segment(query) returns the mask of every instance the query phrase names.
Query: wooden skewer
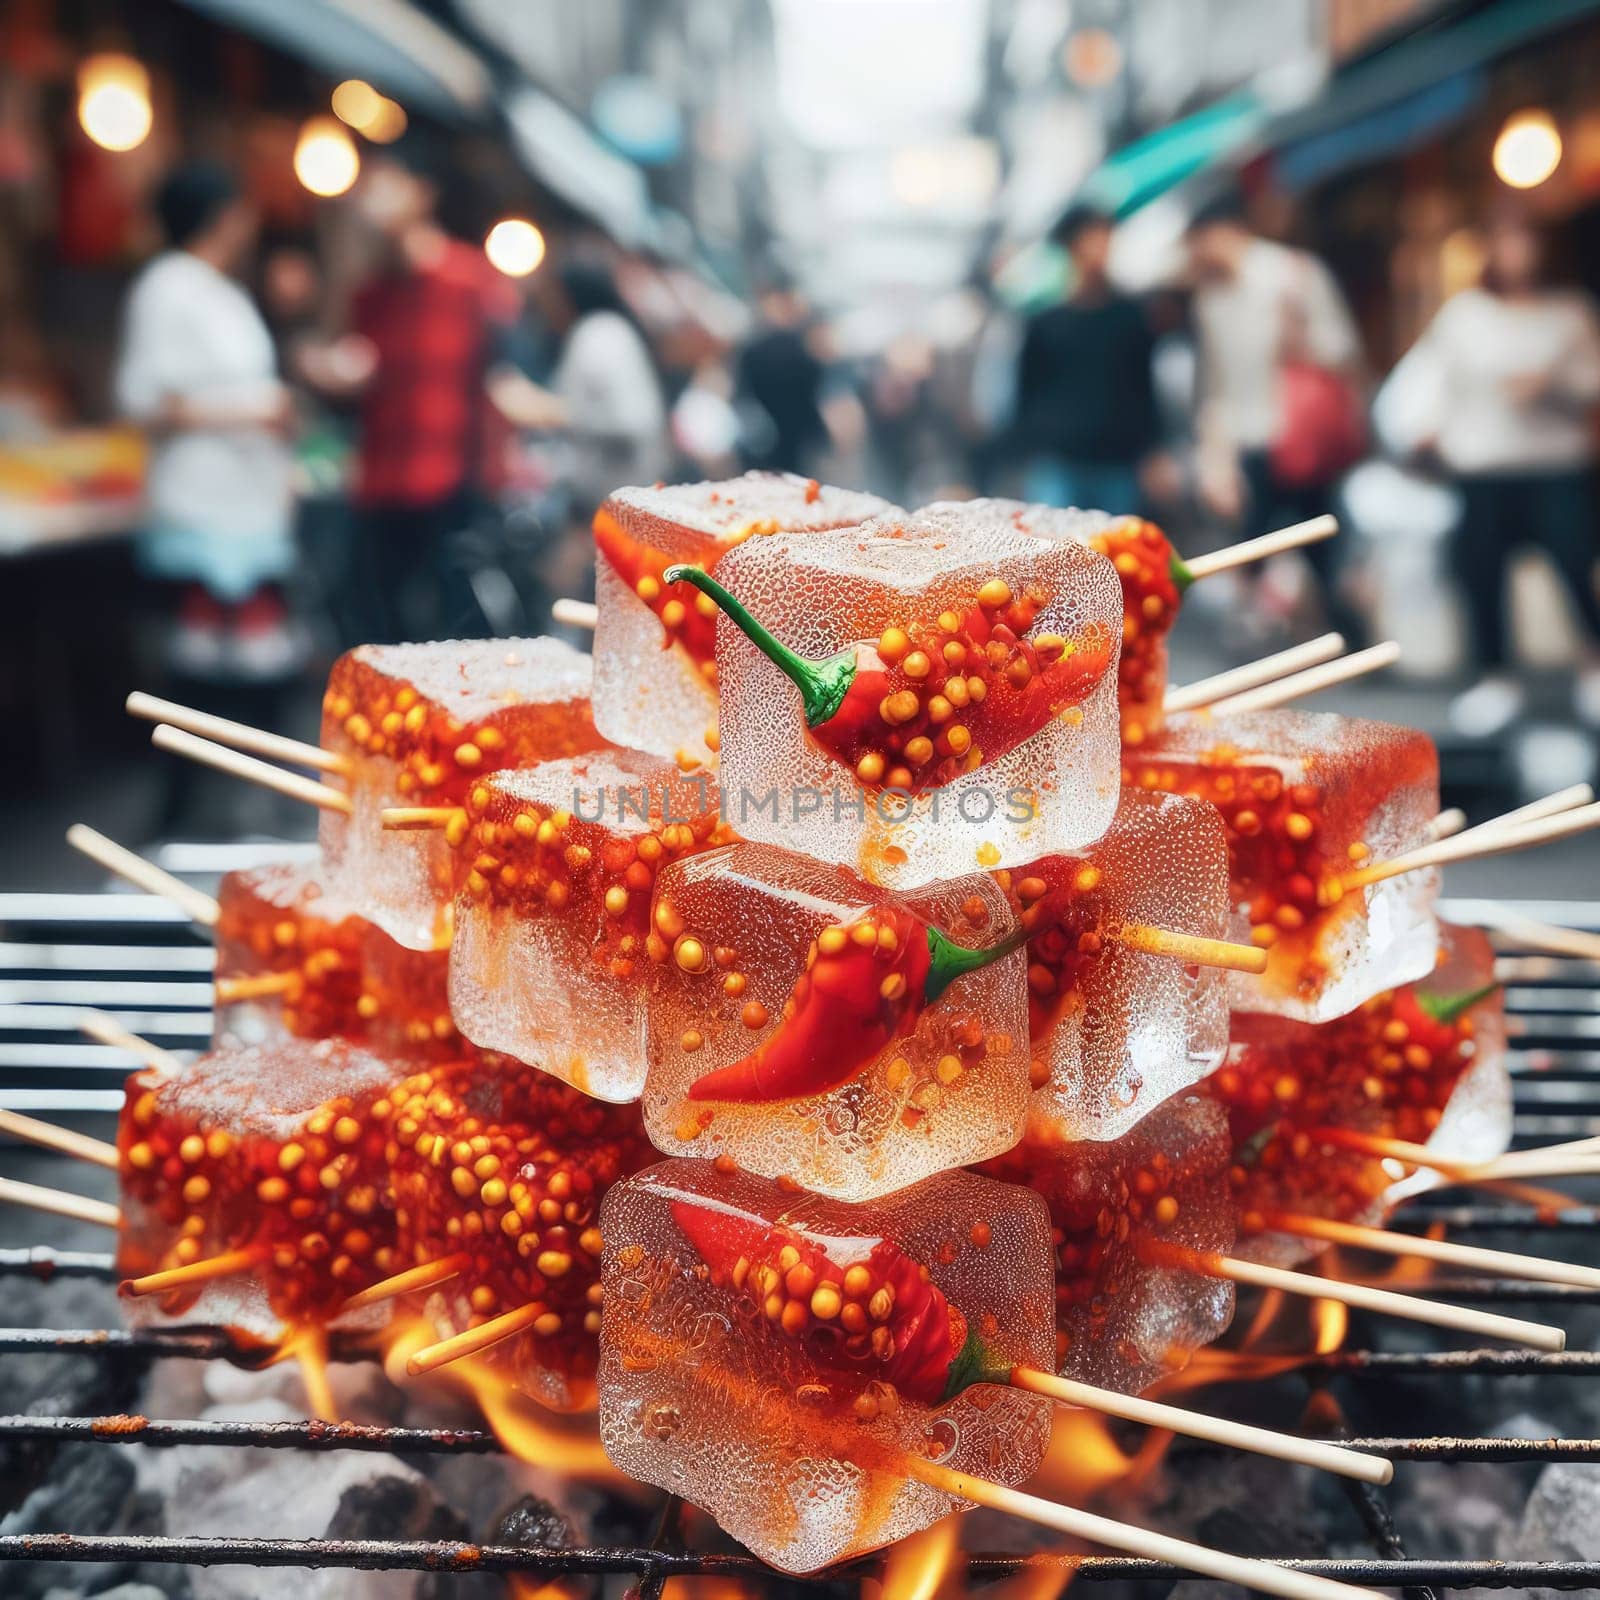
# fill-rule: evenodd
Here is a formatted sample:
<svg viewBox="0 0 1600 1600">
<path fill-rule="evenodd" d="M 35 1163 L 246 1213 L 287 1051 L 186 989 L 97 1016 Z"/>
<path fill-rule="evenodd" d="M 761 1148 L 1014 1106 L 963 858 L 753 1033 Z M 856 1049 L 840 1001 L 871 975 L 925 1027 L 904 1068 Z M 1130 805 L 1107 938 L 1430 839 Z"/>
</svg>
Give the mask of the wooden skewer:
<svg viewBox="0 0 1600 1600">
<path fill-rule="evenodd" d="M 1428 825 L 1425 832 L 1427 842 L 1432 843 L 1457 835 L 1465 828 L 1467 821 L 1466 813 L 1460 807 L 1453 807 L 1441 811 Z"/>
<path fill-rule="evenodd" d="M 124 1028 L 111 1017 L 99 1011 L 87 1011 L 80 1020 L 80 1028 L 92 1038 L 103 1044 L 124 1050 L 138 1057 L 148 1065 L 162 1071 L 177 1073 L 185 1070 L 185 1064 L 181 1057 L 156 1045 Z"/>
<path fill-rule="evenodd" d="M 904 1458 L 904 1472 L 954 1498 L 1017 1516 L 1077 1539 L 1130 1553 L 1140 1558 L 1167 1562 L 1189 1571 L 1290 1600 L 1381 1600 L 1377 1591 L 1341 1583 L 1256 1560 L 1230 1554 L 1067 1506 L 926 1460 L 910 1454 Z"/>
<path fill-rule="evenodd" d="M 1600 1136 L 1565 1142 L 1477 1163 L 1461 1161 L 1434 1152 L 1426 1145 L 1334 1126 L 1308 1129 L 1308 1137 L 1315 1142 L 1435 1171 L 1461 1182 L 1476 1183 L 1520 1176 L 1549 1176 L 1572 1170 L 1585 1171 L 1592 1158 L 1600 1160 Z"/>
<path fill-rule="evenodd" d="M 46 1213 L 116 1229 L 120 1223 L 120 1211 L 111 1203 L 0 1176 L 0 1203 L 9 1203 Z"/>
<path fill-rule="evenodd" d="M 392 1275 L 349 1297 L 343 1304 L 342 1312 L 356 1311 L 407 1294 L 437 1286 L 455 1277 L 470 1264 L 470 1257 L 464 1253 L 455 1253 L 434 1262 L 422 1264 Z"/>
<path fill-rule="evenodd" d="M 1190 579 L 1198 580 L 1221 571 L 1244 565 L 1333 536 L 1340 529 L 1337 517 L 1324 515 L 1185 561 Z"/>
<path fill-rule="evenodd" d="M 418 806 L 414 807 L 390 807 L 380 810 L 380 826 L 386 830 L 413 830 L 445 828 L 456 816 L 465 816 L 464 808 L 445 806 Z"/>
<path fill-rule="evenodd" d="M 1503 908 L 1497 908 L 1484 920 L 1484 925 L 1504 934 L 1518 943 L 1553 953 L 1600 961 L 1600 934 L 1535 921 Z"/>
<path fill-rule="evenodd" d="M 1266 1231 L 1280 1232 L 1387 1255 L 1432 1261 L 1470 1271 L 1478 1271 L 1530 1281 L 1570 1285 L 1585 1288 L 1600 1288 L 1600 1270 L 1513 1252 L 1468 1245 L 1318 1217 L 1283 1213 L 1270 1213 L 1265 1217 Z"/>
<path fill-rule="evenodd" d="M 1157 1264 L 1169 1265 L 1260 1288 L 1275 1289 L 1306 1298 L 1333 1300 L 1356 1308 L 1554 1352 L 1565 1348 L 1565 1331 L 1552 1326 L 1481 1311 L 1364 1284 L 1354 1284 L 1226 1256 L 1194 1250 L 1163 1241 L 1142 1240 L 1138 1253 Z"/>
<path fill-rule="evenodd" d="M 1163 709 L 1169 713 L 1195 710 L 1225 697 L 1251 689 L 1340 655 L 1345 649 L 1345 638 L 1337 632 L 1329 632 L 1309 641 L 1182 686 L 1170 686 L 1164 695 Z"/>
<path fill-rule="evenodd" d="M 407 1373 L 419 1376 L 466 1357 L 480 1353 L 531 1328 L 549 1309 L 544 1303 L 534 1302 L 501 1314 L 475 1328 L 471 1328 L 415 1352 L 406 1362 Z"/>
<path fill-rule="evenodd" d="M 126 1297 L 140 1297 L 157 1294 L 247 1272 L 259 1265 L 267 1253 L 261 1246 L 249 1246 L 223 1252 L 219 1255 L 123 1281 L 119 1286 L 118 1293 Z"/>
<path fill-rule="evenodd" d="M 1274 681 L 1252 690 L 1215 701 L 1209 707 L 1211 714 L 1220 717 L 1271 709 L 1392 665 L 1400 658 L 1401 648 L 1396 641 L 1390 640 Z"/>
<path fill-rule="evenodd" d="M 119 1165 L 118 1153 L 115 1145 L 64 1127 L 9 1110 L 0 1109 L 0 1131 L 41 1147 L 52 1149 L 78 1159 L 90 1162 L 115 1171 Z"/>
<path fill-rule="evenodd" d="M 71 846 L 133 885 L 174 904 L 194 921 L 206 927 L 214 927 L 221 915 L 218 901 L 88 826 L 78 822 L 67 829 L 66 840 Z"/>
<path fill-rule="evenodd" d="M 231 1004 L 261 998 L 290 995 L 302 989 L 305 981 L 303 973 L 297 970 L 270 973 L 219 977 L 215 979 L 215 996 L 218 1003 Z"/>
<path fill-rule="evenodd" d="M 151 740 L 156 747 L 183 756 L 258 785 L 320 808 L 350 815 L 354 809 L 350 797 L 342 791 L 163 723 L 154 730 Z"/>
<path fill-rule="evenodd" d="M 1301 1438 L 1082 1383 L 1018 1365 L 1010 1370 L 1011 1385 L 1072 1405 L 1252 1453 L 1304 1464 L 1378 1486 L 1392 1481 L 1393 1465 L 1387 1459 L 1315 1439 Z"/>
<path fill-rule="evenodd" d="M 1590 804 L 1523 825 L 1484 824 L 1459 835 L 1350 872 L 1337 880 L 1343 890 L 1362 888 L 1408 872 L 1517 851 L 1570 836 L 1600 826 L 1600 805 Z"/>
<path fill-rule="evenodd" d="M 1108 931 L 1114 940 L 1128 948 L 1150 954 L 1168 956 L 1191 964 L 1253 974 L 1264 973 L 1268 963 L 1268 952 L 1263 948 L 1229 941 L 1186 934 L 1146 924 L 1124 923 Z"/>
<path fill-rule="evenodd" d="M 1569 812 L 1593 802 L 1595 795 L 1590 784 L 1580 783 L 1549 794 L 1454 835 L 1460 840 L 1471 837 L 1486 838 L 1504 830 Z"/>
<path fill-rule="evenodd" d="M 135 691 L 127 697 L 125 708 L 134 717 L 179 728 L 235 749 L 333 774 L 348 775 L 353 765 L 347 756 L 261 729 L 141 692 Z"/>
<path fill-rule="evenodd" d="M 597 624 L 597 606 L 592 602 L 563 597 L 555 600 L 551 608 L 552 620 L 593 631 Z"/>
<path fill-rule="evenodd" d="M 1485 1180 L 1472 1186 L 1486 1192 L 1493 1193 L 1527 1206 L 1537 1211 L 1559 1215 L 1563 1212 L 1594 1209 L 1590 1203 L 1561 1192 L 1504 1180 Z"/>
</svg>

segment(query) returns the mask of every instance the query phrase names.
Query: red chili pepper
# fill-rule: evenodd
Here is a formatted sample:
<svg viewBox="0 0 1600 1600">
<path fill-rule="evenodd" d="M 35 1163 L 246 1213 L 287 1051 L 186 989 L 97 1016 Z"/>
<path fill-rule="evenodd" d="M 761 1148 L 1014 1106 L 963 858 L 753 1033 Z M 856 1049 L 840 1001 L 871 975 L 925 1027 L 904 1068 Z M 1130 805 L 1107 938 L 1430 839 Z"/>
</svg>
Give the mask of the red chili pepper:
<svg viewBox="0 0 1600 1600">
<path fill-rule="evenodd" d="M 821 661 L 805 658 L 779 641 L 733 594 L 699 567 L 678 564 L 664 569 L 666 582 L 685 581 L 709 597 L 799 689 L 806 725 L 822 750 L 854 770 L 861 783 L 917 794 L 951 781 L 978 763 L 996 760 L 1025 742 L 1061 713 L 1080 703 L 1101 680 L 1112 659 L 1113 642 L 1103 628 L 1091 627 L 1078 642 L 1051 635 L 1029 636 L 1041 601 L 1028 597 L 1016 599 L 1002 582 L 991 605 L 986 597 L 951 618 L 956 627 L 926 627 L 922 638 L 898 629 L 904 648 L 888 661 L 883 640 L 859 643 Z M 913 657 L 921 657 L 922 673 L 906 670 Z"/>
<path fill-rule="evenodd" d="M 761 1104 L 823 1093 L 857 1076 L 892 1040 L 912 1034 L 923 1011 L 937 1000 L 958 976 L 991 963 L 1016 950 L 1026 936 L 1021 930 L 995 946 L 978 950 L 960 946 L 904 908 L 881 904 L 850 923 L 824 929 L 817 941 L 815 956 L 786 1003 L 782 1023 L 751 1055 L 700 1077 L 688 1089 L 689 1099 Z"/>
<path fill-rule="evenodd" d="M 676 597 L 665 574 L 669 563 L 665 555 L 629 536 L 615 519 L 602 509 L 594 517 L 593 530 L 597 551 L 660 620 L 665 631 L 664 649 L 676 641 L 702 667 L 714 665 L 716 618 L 695 602 L 697 597 L 686 600 Z"/>
<path fill-rule="evenodd" d="M 1430 992 L 1411 985 L 1395 991 L 1392 1000 L 1392 1016 L 1408 1025 L 1410 1041 L 1440 1056 L 1453 1049 L 1461 1042 L 1457 1025 L 1466 1013 L 1497 990 L 1499 985 L 1489 984 L 1471 990 L 1455 992 Z"/>
<path fill-rule="evenodd" d="M 820 1365 L 890 1382 L 904 1398 L 935 1406 L 984 1376 L 985 1360 L 981 1344 L 926 1271 L 891 1240 L 858 1241 L 866 1253 L 842 1264 L 832 1259 L 815 1237 L 740 1211 L 681 1200 L 672 1202 L 673 1219 L 717 1281 L 747 1294 L 769 1321 L 805 1346 Z"/>
</svg>

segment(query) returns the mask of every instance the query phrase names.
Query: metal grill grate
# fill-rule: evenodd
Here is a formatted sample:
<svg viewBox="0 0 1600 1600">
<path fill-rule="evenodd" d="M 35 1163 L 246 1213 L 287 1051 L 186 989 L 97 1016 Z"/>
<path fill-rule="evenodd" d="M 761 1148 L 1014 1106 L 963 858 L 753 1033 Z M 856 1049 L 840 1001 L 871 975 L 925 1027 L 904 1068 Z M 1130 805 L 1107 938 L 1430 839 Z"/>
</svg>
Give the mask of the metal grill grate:
<svg viewBox="0 0 1600 1600">
<path fill-rule="evenodd" d="M 199 1049 L 209 1036 L 211 951 L 191 938 L 179 912 L 144 895 L 0 895 L 0 1106 L 55 1116 L 112 1113 L 120 1105 L 122 1079 L 133 1064 L 121 1051 L 83 1041 L 77 1027 L 82 1007 L 110 1010 L 127 1026 L 172 1049 Z M 515 1574 L 546 1580 L 577 1574 L 625 1576 L 647 1598 L 673 1577 L 718 1576 L 757 1582 L 819 1584 L 876 1575 L 882 1562 L 870 1557 L 807 1580 L 777 1574 L 747 1554 L 686 1551 L 669 1534 L 678 1521 L 669 1504 L 655 1545 L 632 1548 L 495 1546 L 444 1540 L 323 1540 L 57 1534 L 0 1535 L 0 1562 L 146 1563 Z M 1593 1131 L 1600 1116 L 1600 969 L 1591 963 L 1515 953 L 1505 958 L 1519 1146 L 1577 1137 Z M 489 1454 L 502 1448 L 489 1431 L 288 1422 L 151 1420 L 141 1417 L 0 1416 L 0 1442 L 138 1444 L 239 1450 L 370 1451 L 404 1456 Z M 1346 1483 L 1376 1553 L 1371 1559 L 1283 1560 L 1288 1569 L 1424 1595 L 1430 1590 L 1600 1589 L 1600 1561 L 1515 1562 L 1414 1559 L 1401 1546 L 1381 1490 Z M 1600 1352 L 1358 1350 L 1319 1356 L 1298 1368 L 1313 1387 L 1397 1378 L 1531 1378 L 1551 1381 L 1600 1376 Z M 223 1332 L 202 1328 L 108 1329 L 0 1328 L 0 1355 L 51 1353 L 139 1365 L 166 1359 L 254 1361 Z M 1494 1437 L 1341 1437 L 1348 1444 L 1410 1462 L 1600 1463 L 1600 1439 L 1527 1439 Z M 1592 1208 L 1543 1219 L 1527 1206 L 1433 1203 L 1410 1208 L 1398 1225 L 1420 1228 L 1439 1221 L 1454 1233 L 1566 1234 L 1595 1227 Z M 1052 1566 L 1082 1582 L 1173 1581 L 1181 1573 L 1163 1563 L 1119 1557 L 1025 1557 L 981 1554 L 965 1556 L 967 1572 L 979 1580 L 1013 1574 L 1026 1564 Z M 1600 1291 L 1462 1277 L 1429 1280 L 1420 1291 L 1482 1301 L 1600 1305 Z M 110 1254 L 33 1247 L 0 1249 L 0 1277 L 112 1279 Z M 216 850 L 197 870 L 218 870 L 261 855 Z M 1525 905 L 1525 915 L 1573 921 L 1571 906 Z M 1444 911 L 1469 921 L 1480 908 L 1464 902 Z M 332 1360 L 367 1359 L 334 1344 Z"/>
</svg>

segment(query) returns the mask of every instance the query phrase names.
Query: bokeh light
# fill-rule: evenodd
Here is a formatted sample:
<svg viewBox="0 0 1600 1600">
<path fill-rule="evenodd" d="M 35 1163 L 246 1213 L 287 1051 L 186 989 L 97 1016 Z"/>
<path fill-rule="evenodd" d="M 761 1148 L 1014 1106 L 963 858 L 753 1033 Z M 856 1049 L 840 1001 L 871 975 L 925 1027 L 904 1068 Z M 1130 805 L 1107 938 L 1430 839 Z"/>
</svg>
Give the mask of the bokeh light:
<svg viewBox="0 0 1600 1600">
<path fill-rule="evenodd" d="M 373 142 L 381 144 L 391 143 L 404 133 L 408 124 L 407 113 L 397 102 L 383 95 L 362 79 L 348 79 L 336 86 L 331 95 L 331 108 L 340 120 Z"/>
<path fill-rule="evenodd" d="M 1507 120 L 1496 140 L 1493 151 L 1493 166 L 1498 177 L 1508 186 L 1519 189 L 1534 188 L 1548 180 L 1560 164 L 1563 150 L 1561 136 L 1551 116 L 1544 111 L 1526 111 L 1514 115 Z"/>
<path fill-rule="evenodd" d="M 78 76 L 78 115 L 85 134 L 96 144 L 115 153 L 133 150 L 149 136 L 153 122 L 148 73 L 138 61 L 120 54 L 104 54 L 88 58 L 81 64 Z"/>
<path fill-rule="evenodd" d="M 293 163 L 296 176 L 303 186 L 315 196 L 330 198 L 343 194 L 351 187 L 360 171 L 360 158 L 355 143 L 341 123 L 333 117 L 312 117 L 301 128 L 294 152 Z"/>
<path fill-rule="evenodd" d="M 348 79 L 337 85 L 331 93 L 331 108 L 339 119 L 354 129 L 363 130 L 375 117 L 384 98 L 371 85 L 360 79 Z"/>
<path fill-rule="evenodd" d="M 490 263 L 500 272 L 511 277 L 525 277 L 536 270 L 544 258 L 546 247 L 542 233 L 534 224 L 524 218 L 508 217 L 497 222 L 487 235 L 484 248 Z"/>
</svg>

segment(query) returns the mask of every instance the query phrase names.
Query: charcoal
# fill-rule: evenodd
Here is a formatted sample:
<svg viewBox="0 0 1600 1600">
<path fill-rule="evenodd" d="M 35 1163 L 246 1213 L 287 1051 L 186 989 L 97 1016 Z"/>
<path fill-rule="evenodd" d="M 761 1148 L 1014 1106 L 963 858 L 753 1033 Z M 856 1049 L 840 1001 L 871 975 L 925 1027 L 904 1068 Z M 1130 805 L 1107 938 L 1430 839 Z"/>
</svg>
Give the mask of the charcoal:
<svg viewBox="0 0 1600 1600">
<path fill-rule="evenodd" d="M 535 1495 L 522 1495 L 500 1519 L 492 1537 L 494 1543 L 532 1547 L 564 1548 L 574 1544 L 573 1530 L 566 1516 L 550 1503 Z"/>
<path fill-rule="evenodd" d="M 55 1456 L 48 1476 L 19 1505 L 0 1520 L 0 1535 L 54 1532 L 101 1534 L 117 1529 L 134 1482 L 134 1468 L 123 1454 L 92 1444 L 63 1447 Z M 82 1592 L 97 1570 L 59 1562 L 14 1565 L 6 1571 L 6 1600 L 34 1600 L 56 1587 Z"/>
</svg>

